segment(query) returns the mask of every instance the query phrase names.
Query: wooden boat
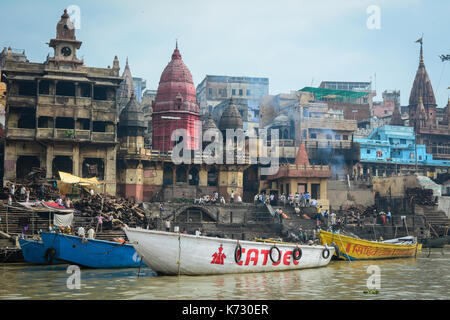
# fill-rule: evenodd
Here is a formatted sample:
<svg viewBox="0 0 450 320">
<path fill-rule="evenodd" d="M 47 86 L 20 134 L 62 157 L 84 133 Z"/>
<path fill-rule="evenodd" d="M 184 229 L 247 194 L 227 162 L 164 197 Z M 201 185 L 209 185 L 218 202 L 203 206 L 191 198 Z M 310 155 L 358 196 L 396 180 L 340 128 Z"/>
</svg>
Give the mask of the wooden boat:
<svg viewBox="0 0 450 320">
<path fill-rule="evenodd" d="M 378 259 L 401 258 L 414 257 L 420 248 L 416 238 L 413 242 L 407 241 L 393 241 L 393 243 L 385 242 L 370 241 L 344 235 L 321 230 L 319 233 L 320 240 L 322 245 L 326 244 L 330 245 L 334 243 L 338 246 L 339 250 L 336 251 L 336 258 L 344 260 L 363 260 Z"/>
<path fill-rule="evenodd" d="M 43 241 L 30 240 L 19 238 L 19 242 L 24 260 L 27 262 L 35 264 L 60 264 L 64 262 L 58 261 L 53 259 L 48 256 L 49 252 L 46 251 Z"/>
<path fill-rule="evenodd" d="M 40 234 L 43 241 L 47 259 L 55 260 L 92 268 L 128 268 L 145 266 L 131 244 L 122 243 L 93 239 L 84 239 L 80 237 L 59 233 L 50 233 L 44 232 Z"/>
<path fill-rule="evenodd" d="M 448 235 L 439 237 L 432 238 L 428 238 L 422 239 L 422 243 L 424 248 L 443 248 L 445 245 L 450 244 L 450 236 Z"/>
<path fill-rule="evenodd" d="M 201 275 L 256 272 L 281 271 L 285 270 L 311 268 L 326 266 L 330 261 L 335 249 L 331 247 L 318 245 L 301 245 L 289 243 L 268 243 L 260 241 L 247 241 L 192 235 L 135 228 L 125 228 L 126 235 L 138 253 L 150 268 L 159 274 L 172 275 Z"/>
</svg>

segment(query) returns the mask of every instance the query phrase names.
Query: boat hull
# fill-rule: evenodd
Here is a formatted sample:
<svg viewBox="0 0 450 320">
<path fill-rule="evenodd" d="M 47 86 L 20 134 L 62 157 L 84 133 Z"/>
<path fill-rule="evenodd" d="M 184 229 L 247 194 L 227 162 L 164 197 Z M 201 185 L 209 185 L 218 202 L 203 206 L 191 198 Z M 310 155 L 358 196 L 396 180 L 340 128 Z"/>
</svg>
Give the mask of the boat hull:
<svg viewBox="0 0 450 320">
<path fill-rule="evenodd" d="M 278 271 L 319 267 L 327 266 L 334 252 L 334 248 L 321 246 L 309 246 L 292 244 L 278 243 L 276 245 L 280 253 L 280 259 L 276 249 L 272 249 L 272 260 L 270 256 L 271 250 L 274 244 L 270 243 L 217 238 L 131 228 L 126 228 L 125 232 L 138 253 L 151 269 L 159 274 L 172 275 L 200 275 Z M 301 248 L 302 255 L 299 260 L 294 260 L 292 252 L 297 248 Z M 235 253 L 238 243 L 242 251 L 240 259 L 235 260 Z"/>
<path fill-rule="evenodd" d="M 339 249 L 339 258 L 343 260 L 368 260 L 379 259 L 402 258 L 414 257 L 419 249 L 417 242 L 413 244 L 392 244 L 365 240 L 325 231 L 320 231 L 319 235 L 322 245 L 326 244 L 330 245 L 333 243 L 337 245 Z"/>
<path fill-rule="evenodd" d="M 46 259 L 46 249 L 43 242 L 23 239 L 19 238 L 19 241 L 23 256 L 25 261 L 30 263 L 37 264 L 61 264 L 62 262 L 54 260 L 50 260 Z"/>
<path fill-rule="evenodd" d="M 41 237 L 43 241 L 45 250 L 52 248 L 55 250 L 53 258 L 58 261 L 62 261 L 90 268 L 130 268 L 134 267 L 145 266 L 136 252 L 132 245 L 93 239 L 83 239 L 79 237 L 64 234 L 54 233 L 41 233 Z"/>
</svg>

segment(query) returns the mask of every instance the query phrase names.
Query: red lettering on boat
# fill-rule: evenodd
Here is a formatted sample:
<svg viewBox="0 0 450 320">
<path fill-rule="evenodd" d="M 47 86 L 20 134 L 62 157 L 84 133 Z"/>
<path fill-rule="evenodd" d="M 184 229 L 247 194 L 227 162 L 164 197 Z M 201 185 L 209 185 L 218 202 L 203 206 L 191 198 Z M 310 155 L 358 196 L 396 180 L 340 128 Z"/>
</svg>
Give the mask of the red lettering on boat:
<svg viewBox="0 0 450 320">
<path fill-rule="evenodd" d="M 212 255 L 213 259 L 211 262 L 211 264 L 224 264 L 224 260 L 226 257 L 226 255 L 222 252 L 223 250 L 222 244 L 221 244 L 218 250 L 218 253 L 216 252 Z"/>
<path fill-rule="evenodd" d="M 238 265 L 242 265 L 243 263 L 242 257 L 245 252 L 245 248 L 242 248 L 241 256 L 241 260 L 238 262 L 237 263 Z"/>
<path fill-rule="evenodd" d="M 252 261 L 254 266 L 257 265 L 258 259 L 258 249 L 249 249 L 246 256 L 246 260 L 245 265 L 249 265 L 249 262 Z M 252 257 L 252 253 L 254 253 L 254 257 Z"/>
<path fill-rule="evenodd" d="M 283 264 L 286 265 L 290 265 L 290 261 L 289 260 L 291 256 L 292 258 L 292 251 L 286 251 L 283 257 Z"/>
<path fill-rule="evenodd" d="M 264 255 L 263 265 L 266 265 L 268 260 L 268 258 L 269 250 L 263 249 L 262 250 L 261 248 L 260 253 Z"/>
</svg>

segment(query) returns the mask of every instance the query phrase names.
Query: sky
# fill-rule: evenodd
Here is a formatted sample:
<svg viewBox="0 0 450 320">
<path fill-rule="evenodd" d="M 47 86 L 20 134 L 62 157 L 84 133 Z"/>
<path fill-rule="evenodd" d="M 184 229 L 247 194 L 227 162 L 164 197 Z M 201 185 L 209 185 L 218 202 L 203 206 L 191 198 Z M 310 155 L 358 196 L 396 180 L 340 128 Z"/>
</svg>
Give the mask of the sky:
<svg viewBox="0 0 450 320">
<path fill-rule="evenodd" d="M 450 0 L 423 1 L 419 0 L 319 0 L 313 1 L 295 0 L 184 0 L 160 1 L 148 0 L 32 1 L 18 0 L 3 2 L 0 14 L 0 48 L 8 47 L 24 49 L 30 62 L 44 62 L 47 54 L 54 55 L 46 43 L 56 35 L 56 25 L 65 7 L 79 8 L 79 12 L 68 11 L 79 18 L 79 27 L 75 34 L 83 43 L 77 55 L 90 67 L 103 67 L 112 66 L 114 55 L 118 56 L 122 72 L 128 56 L 132 76 L 147 79 L 147 89 L 157 89 L 161 73 L 170 60 L 177 39 L 182 58 L 192 74 L 196 86 L 208 75 L 269 77 L 269 94 L 287 93 L 308 86 L 319 86 L 321 81 L 372 81 L 372 88 L 378 92 L 375 100 L 380 100 L 383 90 L 400 90 L 402 106 L 407 104 L 419 60 L 419 44 L 414 42 L 423 35 L 424 60 L 437 100 L 438 107 L 444 107 L 449 97 L 450 75 L 450 61 L 442 62 L 438 55 L 450 53 Z"/>
</svg>

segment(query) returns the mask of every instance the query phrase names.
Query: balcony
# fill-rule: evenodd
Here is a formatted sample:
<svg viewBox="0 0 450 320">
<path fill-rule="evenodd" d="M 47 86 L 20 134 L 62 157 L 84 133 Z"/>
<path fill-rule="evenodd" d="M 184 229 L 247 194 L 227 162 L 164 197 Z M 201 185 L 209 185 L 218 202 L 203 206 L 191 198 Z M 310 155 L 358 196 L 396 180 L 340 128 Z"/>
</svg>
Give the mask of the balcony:
<svg viewBox="0 0 450 320">
<path fill-rule="evenodd" d="M 36 138 L 41 139 L 46 139 L 53 138 L 54 130 L 53 128 L 38 128 L 37 130 L 37 134 Z"/>
<path fill-rule="evenodd" d="M 7 97 L 7 101 L 8 105 L 12 106 L 23 107 L 29 107 L 31 108 L 36 106 L 36 97 L 34 96 L 26 96 L 14 95 L 10 95 Z"/>
<path fill-rule="evenodd" d="M 90 130 L 86 130 L 76 129 L 75 132 L 75 136 L 77 140 L 90 140 Z"/>
<path fill-rule="evenodd" d="M 73 129 L 55 129 L 55 138 L 59 139 L 63 139 L 74 140 L 75 138 L 75 130 Z"/>
<path fill-rule="evenodd" d="M 104 142 L 115 143 L 116 141 L 115 136 L 115 132 L 92 132 L 92 141 L 95 142 Z"/>
<path fill-rule="evenodd" d="M 35 129 L 15 128 L 8 128 L 7 131 L 7 138 L 18 139 L 34 139 L 35 135 Z"/>
</svg>

